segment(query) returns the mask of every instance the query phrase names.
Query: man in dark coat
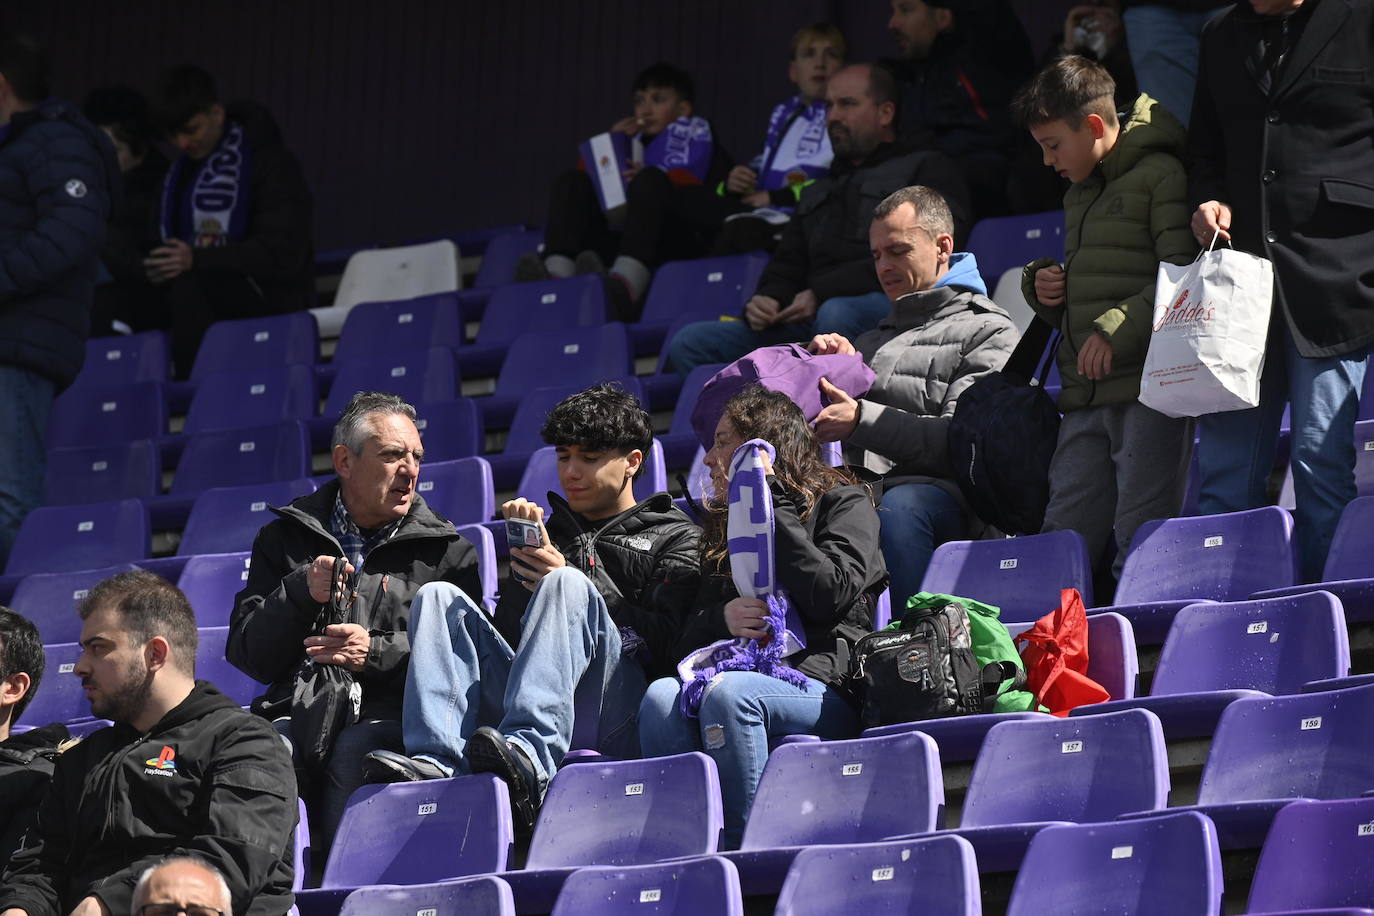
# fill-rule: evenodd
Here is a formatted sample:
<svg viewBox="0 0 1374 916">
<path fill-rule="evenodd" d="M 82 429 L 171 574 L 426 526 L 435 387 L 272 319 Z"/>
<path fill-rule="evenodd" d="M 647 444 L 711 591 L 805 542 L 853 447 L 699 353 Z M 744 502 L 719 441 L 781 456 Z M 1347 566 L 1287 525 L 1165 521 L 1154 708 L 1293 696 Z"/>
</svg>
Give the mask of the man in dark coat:
<svg viewBox="0 0 1374 916">
<path fill-rule="evenodd" d="M 15 734 L 12 729 L 37 692 L 45 668 L 45 655 L 36 626 L 21 615 L 6 608 L 0 608 L 0 858 L 8 857 L 18 848 L 37 811 L 38 804 L 51 778 L 61 743 L 69 737 L 65 726 L 58 722 Z"/>
<path fill-rule="evenodd" d="M 1292 456 L 1298 542 L 1304 582 L 1320 578 L 1334 528 L 1345 505 L 1355 496 L 1353 432 L 1369 349 L 1374 340 L 1374 284 L 1368 262 L 1374 247 L 1374 47 L 1374 4 L 1360 0 L 1241 0 L 1206 26 L 1192 121 L 1192 196 L 1197 205 L 1191 226 L 1200 245 L 1210 244 L 1216 231 L 1237 248 L 1270 259 L 1274 268 L 1274 304 L 1259 407 L 1201 418 L 1201 513 L 1239 510 L 1267 504 L 1266 482 L 1273 465 L 1284 403 L 1291 406 Z"/>
<path fill-rule="evenodd" d="M 53 397 L 72 382 L 83 363 L 93 289 L 110 209 L 110 187 L 117 186 L 118 170 L 111 143 L 70 104 L 50 97 L 45 53 L 28 37 L 0 34 L 0 393 L 0 568 L 6 559 L 19 524 L 29 510 L 43 503 L 44 438 Z"/>
</svg>

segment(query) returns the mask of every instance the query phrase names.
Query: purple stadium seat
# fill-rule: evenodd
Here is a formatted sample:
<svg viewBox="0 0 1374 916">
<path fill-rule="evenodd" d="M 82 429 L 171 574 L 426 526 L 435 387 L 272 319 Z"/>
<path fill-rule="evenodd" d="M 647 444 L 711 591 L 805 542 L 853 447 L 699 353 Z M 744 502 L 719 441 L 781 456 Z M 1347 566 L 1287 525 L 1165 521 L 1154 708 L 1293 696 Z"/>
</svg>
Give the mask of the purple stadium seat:
<svg viewBox="0 0 1374 916">
<path fill-rule="evenodd" d="M 82 622 L 76 611 L 77 606 L 95 584 L 117 574 L 134 570 L 133 564 L 119 564 L 112 566 L 71 572 L 51 573 L 39 573 L 26 576 L 20 581 L 9 603 L 11 609 L 21 614 L 36 625 L 43 645 L 79 642 Z"/>
<path fill-rule="evenodd" d="M 270 425 L 202 433 L 189 437 L 170 489 L 174 496 L 192 497 L 212 488 L 295 480 L 309 476 L 310 454 L 303 423 L 293 420 Z"/>
<path fill-rule="evenodd" d="M 1351 623 L 1374 621 L 1374 495 L 1356 498 L 1347 505 L 1336 528 L 1320 584 L 1300 585 L 1257 592 L 1251 597 L 1260 598 L 1294 594 L 1317 588 L 1331 592 L 1341 601 L 1347 621 Z"/>
<path fill-rule="evenodd" d="M 579 390 L 604 380 L 622 378 L 633 371 L 626 325 L 618 322 L 610 322 L 595 328 L 572 328 L 554 331 L 528 331 L 510 344 L 496 382 L 494 395 L 482 400 L 483 415 L 488 429 L 498 428 L 509 422 L 519 404 L 528 392 L 551 381 Z"/>
<path fill-rule="evenodd" d="M 506 784 L 488 773 L 412 783 L 363 786 L 352 794 L 336 834 L 319 889 L 296 892 L 301 916 L 338 912 L 340 904 L 351 891 L 373 884 L 418 884 L 500 871 L 505 867 L 514 836 Z"/>
<path fill-rule="evenodd" d="M 147 507 L 136 498 L 67 506 L 53 506 L 34 509 L 24 518 L 13 545 L 5 570 L 7 575 L 26 575 L 34 573 L 82 570 L 142 560 L 149 552 L 150 530 Z"/>
<path fill-rule="evenodd" d="M 207 374 L 199 382 L 186 416 L 184 433 L 188 436 L 207 431 L 254 427 L 285 420 L 309 420 L 315 416 L 319 398 L 313 367 L 301 365 L 233 369 Z"/>
<path fill-rule="evenodd" d="M 1059 606 L 1061 589 L 1078 588 L 1086 606 L 1092 606 L 1092 571 L 1084 541 L 1076 531 L 1064 530 L 1022 537 L 974 541 L 956 541 L 943 544 L 936 549 L 921 585 L 921 590 L 966 597 L 1000 608 L 1000 619 L 1005 623 L 1036 621 Z M 899 605 L 904 607 L 908 596 L 897 596 Z"/>
<path fill-rule="evenodd" d="M 374 362 L 383 357 L 403 356 L 438 347 L 456 350 L 464 340 L 455 293 L 441 292 L 398 301 L 376 301 L 357 303 L 347 315 L 333 357 L 333 364 L 339 368 L 353 362 Z"/>
<path fill-rule="evenodd" d="M 1170 785 L 1163 733 L 1157 717 L 1149 711 L 1134 709 L 1102 715 L 1068 719 L 1056 718 L 1001 722 L 989 730 L 972 771 L 958 832 L 974 845 L 981 872 L 1016 870 L 1032 837 L 1050 823 L 1081 823 L 1109 819 L 1121 813 L 1164 808 Z"/>
<path fill-rule="evenodd" d="M 113 725 L 112 721 L 105 719 L 96 719 L 95 718 L 66 723 L 69 736 L 74 739 L 87 737 L 96 731 Z"/>
<path fill-rule="evenodd" d="M 1352 687 L 1374 684 L 1374 673 L 1366 673 L 1364 674 L 1335 678 L 1318 679 L 1303 685 L 1301 693 L 1309 693 L 1344 689 Z"/>
<path fill-rule="evenodd" d="M 457 532 L 472 543 L 477 550 L 479 578 L 482 586 L 485 608 L 494 612 L 498 596 L 498 582 L 499 574 L 497 554 L 494 536 L 482 523 L 456 526 Z"/>
<path fill-rule="evenodd" d="M 143 499 L 154 497 L 161 491 L 161 465 L 158 447 L 153 441 L 144 439 L 120 443 L 48 450 L 45 472 L 45 485 L 48 505 L 66 505 L 128 498 Z"/>
<path fill-rule="evenodd" d="M 713 364 L 695 367 L 682 382 L 668 433 L 659 437 L 663 445 L 666 459 L 671 467 L 680 467 L 689 464 L 695 452 L 701 445 L 691 424 L 691 415 L 701 390 L 707 381 L 723 368 L 723 364 Z"/>
<path fill-rule="evenodd" d="M 459 397 L 448 401 L 416 404 L 416 426 L 422 438 L 426 462 L 443 461 L 481 455 L 484 450 L 485 433 L 480 409 L 474 399 Z"/>
<path fill-rule="evenodd" d="M 629 866 L 584 867 L 573 872 L 562 886 L 551 916 L 580 916 L 593 913 L 604 916 L 743 916 L 744 911 L 737 872 L 733 864 L 722 858 L 712 856 L 676 862 Z"/>
<path fill-rule="evenodd" d="M 1374 798 L 1333 801 L 1295 801 L 1277 812 L 1263 847 L 1250 890 L 1248 913 L 1304 912 L 1374 914 L 1374 831 Z"/>
<path fill-rule="evenodd" d="M 681 316 L 691 316 L 693 320 L 713 320 L 724 316 L 739 317 L 744 304 L 755 291 L 759 278 L 768 262 L 768 257 L 759 251 L 747 254 L 669 262 L 661 265 L 656 272 L 646 298 L 642 317 L 631 329 L 636 353 L 651 354 L 666 350 L 665 333 Z"/>
<path fill-rule="evenodd" d="M 1147 708 L 1159 717 L 1169 740 L 1210 736 L 1225 706 L 1242 697 L 1298 693 L 1308 681 L 1345 676 L 1350 668 L 1350 653 L 1345 623 L 1339 602 L 1329 593 L 1317 591 L 1295 596 L 1241 602 L 1193 604 L 1182 609 L 1174 619 L 1155 671 L 1150 696 L 1078 707 L 1071 715 L 1091 715 L 1123 708 Z"/>
<path fill-rule="evenodd" d="M 605 282 L 599 275 L 582 275 L 569 278 L 525 283 L 510 283 L 492 290 L 475 341 L 460 352 L 465 377 L 493 376 L 500 370 L 507 348 L 520 336 L 534 327 L 543 331 L 596 327 L 608 321 Z"/>
<path fill-rule="evenodd" d="M 509 885 L 499 877 L 489 875 L 458 880 L 405 886 L 388 885 L 359 888 L 346 897 L 339 916 L 376 916 L 389 913 L 420 914 L 427 916 L 515 916 L 514 899 Z"/>
<path fill-rule="evenodd" d="M 1006 916 L 1043 916 L 1070 913 L 1085 916 L 1220 916 L 1223 885 L 1222 868 L 1215 829 L 1208 819 L 1195 813 L 1171 813 L 1127 822 L 1053 826 L 1041 831 L 1032 841 L 1014 887 Z"/>
<path fill-rule="evenodd" d="M 1374 784 L 1369 764 L 1374 757 L 1374 685 L 1291 696 L 1244 698 L 1231 703 L 1222 715 L 1215 732 L 1199 788 L 1197 805 L 1189 808 L 1208 815 L 1215 822 L 1223 849 L 1260 847 L 1274 814 L 1291 800 L 1303 798 L 1325 800 L 1358 797 Z"/>
<path fill-rule="evenodd" d="M 1124 564 L 1112 608 L 1090 609 L 1089 614 L 1112 610 L 1131 620 L 1139 645 L 1156 645 L 1162 641 L 1175 614 L 1184 606 L 1204 600 L 1240 601 L 1259 590 L 1288 586 L 1296 583 L 1296 563 L 1292 540 L 1293 516 L 1278 506 L 1215 515 L 1174 518 L 1143 526 L 1136 534 Z"/>
<path fill-rule="evenodd" d="M 216 554 L 249 550 L 259 530 L 276 518 L 269 508 L 285 506 L 298 497 L 315 492 L 316 486 L 308 477 L 292 480 L 228 487 L 213 487 L 200 493 L 195 499 L 177 550 L 177 555 Z"/>
<path fill-rule="evenodd" d="M 167 417 L 161 381 L 142 381 L 118 385 L 74 387 L 64 392 L 54 400 L 47 433 L 47 445 L 49 449 L 119 443 L 141 439 L 157 439 L 167 433 Z"/>
<path fill-rule="evenodd" d="M 482 318 L 486 305 L 495 288 L 512 282 L 515 265 L 520 256 L 528 252 L 538 250 L 543 238 L 543 231 L 519 229 L 492 237 L 482 253 L 482 259 L 471 289 L 460 290 L 458 294 L 461 316 L 465 322 Z"/>
<path fill-rule="evenodd" d="M 941 763 L 970 762 L 976 759 L 989 729 L 998 724 L 1008 721 L 1041 720 L 1051 718 L 1048 713 L 1027 711 L 987 714 L 923 720 L 872 727 L 861 732 L 861 737 L 873 737 L 911 732 L 921 732 L 935 740 L 940 752 Z"/>
<path fill-rule="evenodd" d="M 251 552 L 241 552 L 214 554 L 189 557 L 177 581 L 178 586 L 186 596 L 195 614 L 198 628 L 228 627 L 234 606 L 234 598 L 246 585 Z"/>
<path fill-rule="evenodd" d="M 282 314 L 231 320 L 218 321 L 210 326 L 200 344 L 191 372 L 191 380 L 198 383 L 219 372 L 282 367 L 295 365 L 312 366 L 318 361 L 319 333 L 315 317 L 308 310 Z"/>
<path fill-rule="evenodd" d="M 1355 466 L 1354 470 L 1357 496 L 1374 496 L 1374 419 L 1363 419 L 1354 425 Z M 1277 505 L 1290 509 L 1295 506 L 1295 497 L 1291 464 L 1286 468 Z M 1364 398 L 1361 406 L 1366 411 L 1372 409 L 1364 403 L 1374 399 Z"/>
<path fill-rule="evenodd" d="M 434 511 L 458 525 L 483 522 L 492 518 L 495 510 L 491 469 L 486 459 L 479 457 L 468 457 L 454 460 L 422 463 L 415 491 Z"/>
<path fill-rule="evenodd" d="M 1026 264 L 1040 257 L 1052 257 L 1062 260 L 1065 252 L 1063 211 L 1050 211 L 1039 213 L 982 219 L 975 224 L 964 249 L 975 255 L 980 273 L 985 279 L 988 289 L 993 289 L 1001 276 L 1006 270 Z"/>
<path fill-rule="evenodd" d="M 738 851 L 721 853 L 738 867 L 745 895 L 778 893 L 795 856 L 806 845 L 874 842 L 894 835 L 924 833 L 937 829 L 942 822 L 944 797 L 939 754 L 934 741 L 922 733 L 910 732 L 891 735 L 832 741 L 816 741 L 780 744 L 769 756 L 753 802 Z"/>
<path fill-rule="evenodd" d="M 311 853 L 311 842 L 307 810 L 304 800 L 298 797 L 298 822 L 293 834 L 293 878 L 292 891 L 300 891 L 304 886 L 305 877 L 310 873 Z"/>
<path fill-rule="evenodd" d="M 246 707 L 257 697 L 265 693 L 267 685 L 260 683 L 238 669 L 225 658 L 225 647 L 229 631 L 227 626 L 199 628 L 199 645 L 196 658 L 196 678 L 212 682 L 223 694 L 239 705 Z"/>
<path fill-rule="evenodd" d="M 83 650 L 78 642 L 45 645 L 45 667 L 39 690 L 20 718 L 23 724 L 36 727 L 53 722 L 76 722 L 92 719 L 90 705 L 84 694 L 80 679 L 74 675 L 74 668 Z"/>
<path fill-rule="evenodd" d="M 972 845 L 960 837 L 940 835 L 925 838 L 875 843 L 813 846 L 800 851 L 791 865 L 774 910 L 775 916 L 830 916 L 837 913 L 920 913 L 924 916 L 977 916 L 981 913 L 978 869 Z"/>
<path fill-rule="evenodd" d="M 87 341 L 86 356 L 82 369 L 73 383 L 72 388 L 107 387 L 146 381 L 164 382 L 169 378 L 170 362 L 168 336 L 165 331 L 150 331 L 132 335 L 96 338 Z"/>
<path fill-rule="evenodd" d="M 612 761 L 603 758 L 560 769 L 551 781 L 531 841 L 524 871 L 505 872 L 500 876 L 511 884 L 519 912 L 549 913 L 564 880 L 580 866 L 624 866 L 646 864 L 674 858 L 716 853 L 723 820 L 715 762 L 697 751 L 685 754 L 639 760 Z"/>
<path fill-rule="evenodd" d="M 331 428 L 355 394 L 362 391 L 383 391 L 398 395 L 410 403 L 450 401 L 455 397 L 458 373 L 454 352 L 446 347 L 431 347 L 389 357 L 354 360 L 340 365 L 330 389 L 320 423 Z"/>
<path fill-rule="evenodd" d="M 543 507 L 547 516 L 552 510 L 547 501 L 547 493 L 551 491 L 561 493 L 557 469 L 557 455 L 555 446 L 545 446 L 532 453 L 517 488 L 519 494 Z M 662 447 L 656 438 L 645 458 L 643 471 L 633 484 L 635 498 L 641 501 L 653 495 L 667 490 L 668 485 Z"/>
</svg>

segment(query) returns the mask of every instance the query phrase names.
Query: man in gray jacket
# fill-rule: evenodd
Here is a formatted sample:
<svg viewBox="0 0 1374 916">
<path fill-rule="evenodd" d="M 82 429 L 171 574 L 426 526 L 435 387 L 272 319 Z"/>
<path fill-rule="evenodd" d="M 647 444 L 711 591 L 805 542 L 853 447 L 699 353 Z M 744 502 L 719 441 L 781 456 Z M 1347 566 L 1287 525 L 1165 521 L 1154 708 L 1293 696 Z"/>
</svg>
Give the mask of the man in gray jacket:
<svg viewBox="0 0 1374 916">
<path fill-rule="evenodd" d="M 911 186 L 892 193 L 875 208 L 869 238 L 879 282 L 892 304 L 886 319 L 852 343 L 838 334 L 820 334 L 808 347 L 817 354 L 860 352 L 877 377 L 864 399 L 856 400 L 822 380 L 822 390 L 831 403 L 817 417 L 815 428 L 821 440 L 845 442 L 848 461 L 882 476 L 881 545 L 890 572 L 894 607 L 901 607 L 919 588 L 930 558 L 937 544 L 971 535 L 979 522 L 961 497 L 948 462 L 946 434 L 960 394 L 981 377 L 1002 367 L 1019 338 L 1011 318 L 987 297 L 973 254 L 954 251 L 952 216 L 943 198 L 929 187 Z"/>
</svg>

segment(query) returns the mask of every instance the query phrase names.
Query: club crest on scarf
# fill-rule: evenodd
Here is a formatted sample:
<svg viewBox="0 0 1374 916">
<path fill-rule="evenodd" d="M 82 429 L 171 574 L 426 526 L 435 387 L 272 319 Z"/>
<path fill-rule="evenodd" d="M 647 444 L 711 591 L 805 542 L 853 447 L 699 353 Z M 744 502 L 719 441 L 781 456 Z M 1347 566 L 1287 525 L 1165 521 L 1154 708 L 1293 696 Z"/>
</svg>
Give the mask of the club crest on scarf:
<svg viewBox="0 0 1374 916">
<path fill-rule="evenodd" d="M 189 165 L 185 155 L 174 161 L 164 184 L 162 212 L 162 233 L 164 238 L 182 238 L 197 249 L 224 246 L 242 237 L 246 226 L 248 202 L 248 183 L 251 157 L 242 126 L 236 123 L 229 123 L 218 145 L 191 180 L 189 189 L 181 190 L 183 172 Z"/>
</svg>

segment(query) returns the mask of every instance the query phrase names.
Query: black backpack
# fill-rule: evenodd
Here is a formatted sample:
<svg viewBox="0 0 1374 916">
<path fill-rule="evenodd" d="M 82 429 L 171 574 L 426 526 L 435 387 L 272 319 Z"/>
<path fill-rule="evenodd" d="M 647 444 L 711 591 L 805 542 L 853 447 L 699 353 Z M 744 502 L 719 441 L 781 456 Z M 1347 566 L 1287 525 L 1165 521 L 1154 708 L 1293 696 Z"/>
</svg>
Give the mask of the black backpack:
<svg viewBox="0 0 1374 916">
<path fill-rule="evenodd" d="M 935 718 L 992 712 L 1003 681 L 1013 679 L 1009 689 L 1024 689 L 1025 674 L 1011 662 L 994 662 L 982 667 L 973 652 L 967 612 L 961 604 L 950 602 L 937 607 L 907 609 L 900 621 L 900 628 L 872 632 L 858 641 L 852 651 L 850 679 L 862 701 L 862 725 L 870 727 Z"/>
<path fill-rule="evenodd" d="M 1004 368 L 979 379 L 961 394 L 948 429 L 948 455 L 962 494 L 981 519 L 1008 534 L 1032 534 L 1040 532 L 1049 498 L 1049 471 L 1059 433 L 1060 413 L 1043 386 L 1059 340 L 1052 327 L 1037 317 L 1026 330 Z M 1056 345 L 1046 347 L 1053 334 Z"/>
</svg>

